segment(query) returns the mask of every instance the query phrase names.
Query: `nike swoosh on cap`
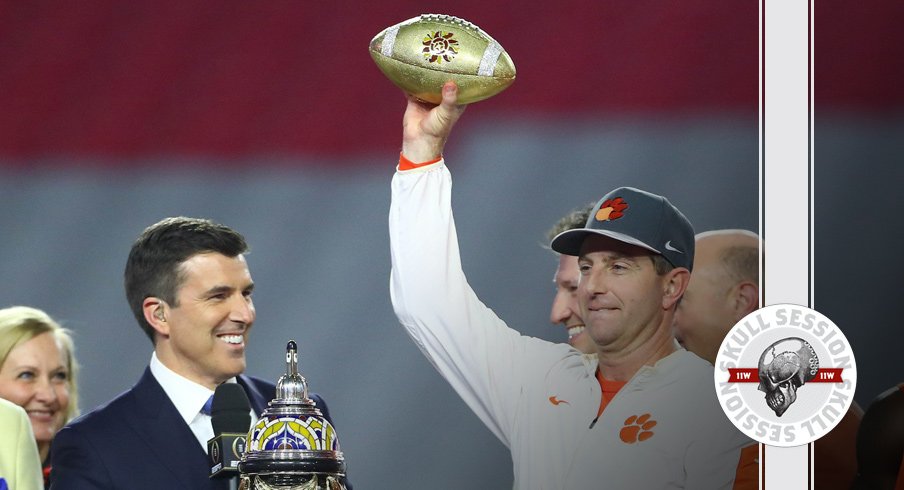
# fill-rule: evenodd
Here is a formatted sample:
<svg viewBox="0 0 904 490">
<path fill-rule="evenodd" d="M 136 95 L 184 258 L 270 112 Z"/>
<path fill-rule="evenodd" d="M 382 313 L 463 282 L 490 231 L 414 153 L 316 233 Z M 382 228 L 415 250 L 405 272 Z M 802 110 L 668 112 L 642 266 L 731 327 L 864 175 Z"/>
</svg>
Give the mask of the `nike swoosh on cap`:
<svg viewBox="0 0 904 490">
<path fill-rule="evenodd" d="M 671 241 L 670 240 L 665 243 L 665 249 L 679 253 L 684 254 L 684 252 L 680 250 L 677 249 L 671 245 Z"/>
</svg>

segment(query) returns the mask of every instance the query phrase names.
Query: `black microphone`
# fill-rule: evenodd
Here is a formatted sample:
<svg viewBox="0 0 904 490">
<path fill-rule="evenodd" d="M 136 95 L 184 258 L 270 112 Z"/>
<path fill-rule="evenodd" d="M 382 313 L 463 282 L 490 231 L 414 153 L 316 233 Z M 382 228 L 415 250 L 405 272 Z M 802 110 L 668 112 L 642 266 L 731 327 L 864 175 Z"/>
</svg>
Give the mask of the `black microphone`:
<svg viewBox="0 0 904 490">
<path fill-rule="evenodd" d="M 237 477 L 239 473 L 237 466 L 245 450 L 246 439 L 250 428 L 251 421 L 249 400 L 242 386 L 236 383 L 223 383 L 216 388 L 213 398 L 211 409 L 211 414 L 214 437 L 208 441 L 208 453 L 211 465 L 210 472 L 210 478 L 228 478 Z"/>
</svg>

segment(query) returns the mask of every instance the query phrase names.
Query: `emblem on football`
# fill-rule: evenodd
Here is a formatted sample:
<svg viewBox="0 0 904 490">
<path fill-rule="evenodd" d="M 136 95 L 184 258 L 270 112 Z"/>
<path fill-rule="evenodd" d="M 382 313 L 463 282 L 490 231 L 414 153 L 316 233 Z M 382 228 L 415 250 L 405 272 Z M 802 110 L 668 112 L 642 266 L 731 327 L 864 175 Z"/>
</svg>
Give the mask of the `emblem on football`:
<svg viewBox="0 0 904 490">
<path fill-rule="evenodd" d="M 798 305 L 780 304 L 759 309 L 739 321 L 728 333 L 722 343 L 716 359 L 714 374 L 715 388 L 723 410 L 737 428 L 753 439 L 768 445 L 784 447 L 796 446 L 813 442 L 834 428 L 846 413 L 853 401 L 857 375 L 853 352 L 841 330 L 829 319 L 815 310 Z"/>
<path fill-rule="evenodd" d="M 443 60 L 450 63 L 458 53 L 457 48 L 459 43 L 454 37 L 454 33 L 441 31 L 436 31 L 434 34 L 426 36 L 422 44 L 424 45 L 423 51 L 424 57 L 428 62 L 441 64 Z"/>
</svg>

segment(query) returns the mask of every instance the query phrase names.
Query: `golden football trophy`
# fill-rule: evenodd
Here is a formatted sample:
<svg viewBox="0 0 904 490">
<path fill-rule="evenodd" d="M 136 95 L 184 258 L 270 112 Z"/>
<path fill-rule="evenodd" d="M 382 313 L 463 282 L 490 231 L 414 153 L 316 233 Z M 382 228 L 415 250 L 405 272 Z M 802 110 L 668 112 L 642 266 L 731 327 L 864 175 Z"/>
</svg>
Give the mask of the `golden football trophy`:
<svg viewBox="0 0 904 490">
<path fill-rule="evenodd" d="M 370 43 L 370 54 L 381 71 L 398 87 L 421 100 L 436 104 L 441 102 L 441 88 L 446 81 L 453 80 L 458 87 L 458 104 L 467 104 L 490 98 L 513 84 L 516 73 L 512 60 L 500 44 L 474 24 L 453 16 L 432 14 L 425 14 L 392 26 L 379 33 Z"/>
</svg>

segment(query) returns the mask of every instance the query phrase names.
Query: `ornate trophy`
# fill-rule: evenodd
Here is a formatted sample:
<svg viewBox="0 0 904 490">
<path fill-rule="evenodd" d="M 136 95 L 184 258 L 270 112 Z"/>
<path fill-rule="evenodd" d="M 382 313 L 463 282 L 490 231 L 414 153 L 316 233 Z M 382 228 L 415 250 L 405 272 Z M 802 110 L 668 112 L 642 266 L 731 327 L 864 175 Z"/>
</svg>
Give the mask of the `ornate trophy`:
<svg viewBox="0 0 904 490">
<path fill-rule="evenodd" d="M 335 429 L 309 397 L 306 379 L 298 373 L 297 344 L 290 340 L 286 349 L 286 372 L 277 382 L 275 399 L 270 402 L 257 423 L 249 433 L 245 452 L 238 466 L 241 477 L 240 490 L 346 490 L 341 478 L 345 476 L 346 466 Z"/>
</svg>

